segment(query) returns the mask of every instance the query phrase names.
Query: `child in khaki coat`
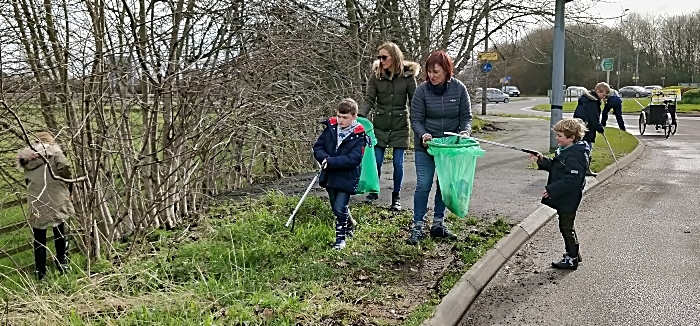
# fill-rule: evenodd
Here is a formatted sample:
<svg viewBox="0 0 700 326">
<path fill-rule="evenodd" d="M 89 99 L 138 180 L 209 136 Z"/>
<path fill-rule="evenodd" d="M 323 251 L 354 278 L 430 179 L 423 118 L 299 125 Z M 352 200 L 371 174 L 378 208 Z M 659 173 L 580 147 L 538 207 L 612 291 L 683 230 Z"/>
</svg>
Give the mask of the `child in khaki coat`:
<svg viewBox="0 0 700 326">
<path fill-rule="evenodd" d="M 34 149 L 27 147 L 19 151 L 17 157 L 18 166 L 24 170 L 26 184 L 28 188 L 28 202 L 29 210 L 28 221 L 33 230 L 34 240 L 35 270 L 38 280 L 44 279 L 46 272 L 46 239 L 47 229 L 51 227 L 54 235 L 55 253 L 55 262 L 59 270 L 63 272 L 70 268 L 67 259 L 68 245 L 65 236 L 65 221 L 69 216 L 74 214 L 74 208 L 71 201 L 72 184 L 68 184 L 52 178 L 47 165 L 40 155 L 47 159 L 54 174 L 66 179 L 71 179 L 69 163 L 60 146 L 55 141 L 52 135 L 46 132 L 36 133 L 37 142 L 31 144 Z"/>
</svg>

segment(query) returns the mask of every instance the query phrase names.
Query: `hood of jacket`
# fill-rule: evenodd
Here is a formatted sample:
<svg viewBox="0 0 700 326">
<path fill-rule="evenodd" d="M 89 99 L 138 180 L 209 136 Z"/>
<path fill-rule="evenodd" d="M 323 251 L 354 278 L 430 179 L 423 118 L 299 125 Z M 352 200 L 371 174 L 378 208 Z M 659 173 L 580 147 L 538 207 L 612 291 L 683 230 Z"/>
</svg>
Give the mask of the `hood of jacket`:
<svg viewBox="0 0 700 326">
<path fill-rule="evenodd" d="M 413 76 L 417 78 L 420 72 L 420 64 L 410 61 L 404 61 L 403 77 L 408 77 Z M 372 70 L 377 78 L 384 76 L 388 77 L 384 72 L 384 71 L 381 67 L 379 60 L 375 60 L 372 65 Z"/>
<path fill-rule="evenodd" d="M 580 97 L 583 101 L 584 102 L 599 102 L 602 100 L 598 98 L 597 93 L 594 92 L 596 91 L 592 91 L 590 92 L 584 93 L 584 95 Z"/>
<path fill-rule="evenodd" d="M 583 153 L 587 159 L 590 155 L 591 151 L 587 144 L 583 141 L 580 141 L 566 148 L 561 148 L 557 149 L 557 155 L 563 158 L 570 155 L 578 153 Z"/>
<path fill-rule="evenodd" d="M 55 156 L 62 153 L 62 150 L 59 144 L 35 143 L 31 145 L 37 151 L 32 150 L 29 146 L 24 148 L 18 152 L 17 157 L 17 161 L 18 167 L 22 168 L 26 170 L 34 170 L 45 163 L 39 155 L 39 153 L 46 157 Z"/>
</svg>

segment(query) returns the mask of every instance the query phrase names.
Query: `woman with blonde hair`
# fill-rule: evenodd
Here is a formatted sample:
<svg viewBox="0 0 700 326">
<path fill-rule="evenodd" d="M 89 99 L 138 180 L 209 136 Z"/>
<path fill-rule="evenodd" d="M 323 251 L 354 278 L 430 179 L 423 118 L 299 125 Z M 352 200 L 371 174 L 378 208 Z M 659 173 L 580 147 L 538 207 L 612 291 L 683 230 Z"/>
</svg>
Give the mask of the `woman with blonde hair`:
<svg viewBox="0 0 700 326">
<path fill-rule="evenodd" d="M 74 214 L 74 208 L 71 201 L 72 185 L 52 178 L 49 167 L 55 175 L 67 179 L 72 178 L 69 163 L 60 146 L 49 132 L 40 132 L 35 135 L 37 140 L 33 144 L 19 151 L 17 157 L 18 166 L 24 170 L 26 184 L 28 188 L 28 204 L 29 208 L 28 223 L 32 228 L 34 239 L 35 271 L 38 279 L 43 279 L 46 274 L 46 242 L 47 228 L 51 227 L 54 235 L 55 255 L 55 262 L 59 272 L 65 272 L 69 267 L 67 259 L 68 245 L 65 235 L 65 221 L 69 216 Z"/>
<path fill-rule="evenodd" d="M 399 47 L 395 43 L 388 42 L 381 45 L 378 49 L 378 55 L 372 66 L 372 73 L 367 83 L 364 99 L 359 111 L 359 116 L 368 117 L 370 111 L 374 110 L 372 120 L 377 140 L 377 144 L 374 148 L 377 161 L 378 172 L 381 178 L 381 169 L 387 147 L 393 148 L 393 186 L 391 210 L 401 210 L 400 195 L 403 176 L 403 166 L 405 150 L 409 147 L 409 120 L 408 116 L 410 105 L 416 86 L 416 77 L 420 70 L 420 66 L 417 62 L 406 61 Z M 378 194 L 368 194 L 367 201 L 372 202 L 378 199 Z"/>
</svg>

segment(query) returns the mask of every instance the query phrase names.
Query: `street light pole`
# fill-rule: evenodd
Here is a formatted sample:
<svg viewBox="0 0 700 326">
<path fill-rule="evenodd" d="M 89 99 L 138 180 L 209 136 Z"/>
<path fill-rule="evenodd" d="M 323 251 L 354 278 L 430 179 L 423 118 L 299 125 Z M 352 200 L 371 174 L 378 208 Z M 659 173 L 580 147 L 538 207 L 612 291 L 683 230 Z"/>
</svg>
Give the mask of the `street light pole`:
<svg viewBox="0 0 700 326">
<path fill-rule="evenodd" d="M 488 102 L 487 98 L 488 78 L 489 73 L 484 71 L 484 81 L 482 89 L 482 101 L 481 114 L 486 116 L 487 106 L 487 102 Z M 490 8 L 489 7 L 489 2 L 490 1 L 486 0 L 485 4 L 486 8 L 485 7 L 486 12 L 485 23 L 485 40 L 484 52 L 488 52 L 489 48 L 488 47 L 488 28 Z"/>
<path fill-rule="evenodd" d="M 639 67 L 639 51 L 637 48 L 636 59 L 635 77 L 635 86 L 638 85 L 639 75 L 638 69 Z"/>
<path fill-rule="evenodd" d="M 618 59 L 617 80 L 617 85 L 616 89 L 620 90 L 618 89 L 620 88 L 621 62 L 621 44 L 619 44 L 618 47 Z M 623 18 L 625 14 L 630 9 L 624 9 L 624 10 L 620 18 L 620 29 L 619 34 L 620 40 L 622 37 L 622 30 Z"/>
<path fill-rule="evenodd" d="M 562 113 L 564 96 L 563 91 L 565 70 L 564 72 L 565 36 L 564 21 L 565 9 L 565 3 L 572 0 L 556 0 L 555 9 L 554 37 L 553 48 L 552 87 L 552 92 L 550 124 L 550 151 L 556 150 L 557 146 L 556 135 L 553 130 L 553 126 L 562 119 Z"/>
</svg>

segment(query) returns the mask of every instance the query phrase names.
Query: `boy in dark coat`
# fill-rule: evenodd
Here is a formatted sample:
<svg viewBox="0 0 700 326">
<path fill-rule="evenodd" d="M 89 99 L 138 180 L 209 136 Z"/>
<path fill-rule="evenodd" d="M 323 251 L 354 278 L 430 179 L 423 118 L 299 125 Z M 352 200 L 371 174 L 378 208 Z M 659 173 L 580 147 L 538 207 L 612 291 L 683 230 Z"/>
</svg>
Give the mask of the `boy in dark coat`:
<svg viewBox="0 0 700 326">
<path fill-rule="evenodd" d="M 601 121 L 602 126 L 605 128 L 608 117 L 610 110 L 612 110 L 616 118 L 618 125 L 619 129 L 624 131 L 626 130 L 622 114 L 622 100 L 618 92 L 612 89 L 605 102 L 604 108 L 602 112 Z"/>
<path fill-rule="evenodd" d="M 585 184 L 585 172 L 588 167 L 590 149 L 582 140 L 586 132 L 586 127 L 581 119 L 563 119 L 554 126 L 558 147 L 554 158 L 550 159 L 539 153 L 536 158 L 539 170 L 549 171 L 547 185 L 543 194 L 542 203 L 557 210 L 560 231 L 563 237 L 565 245 L 565 252 L 562 260 L 552 263 L 553 267 L 561 269 L 577 269 L 580 260 L 579 253 L 579 244 L 574 225 L 577 210 L 581 201 Z"/>
<path fill-rule="evenodd" d="M 600 124 L 601 104 L 602 99 L 606 98 L 610 92 L 610 88 L 608 84 L 603 82 L 597 84 L 592 92 L 586 93 L 580 97 L 575 111 L 573 117 L 581 119 L 585 124 L 588 130 L 582 140 L 589 146 L 589 150 L 592 151 L 596 136 L 596 132 L 604 133 L 604 127 Z M 595 176 L 597 175 L 588 169 L 586 170 L 586 176 Z M 590 167 L 590 160 L 588 164 Z"/>
<path fill-rule="evenodd" d="M 356 194 L 360 175 L 360 167 L 365 146 L 368 142 L 367 136 L 362 125 L 356 121 L 358 109 L 357 103 L 351 99 L 344 99 L 338 105 L 336 117 L 332 117 L 325 121 L 326 127 L 314 145 L 313 149 L 315 158 L 322 166 L 322 171 L 319 177 L 319 185 L 327 189 L 333 213 L 336 217 L 336 239 L 334 248 L 340 250 L 346 246 L 346 237 L 349 214 L 348 204 L 351 196 Z"/>
</svg>

